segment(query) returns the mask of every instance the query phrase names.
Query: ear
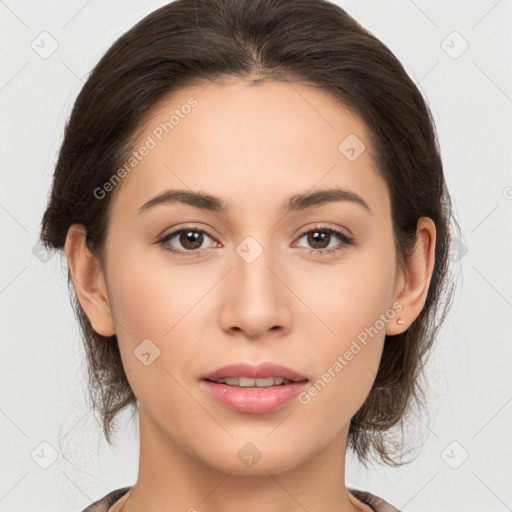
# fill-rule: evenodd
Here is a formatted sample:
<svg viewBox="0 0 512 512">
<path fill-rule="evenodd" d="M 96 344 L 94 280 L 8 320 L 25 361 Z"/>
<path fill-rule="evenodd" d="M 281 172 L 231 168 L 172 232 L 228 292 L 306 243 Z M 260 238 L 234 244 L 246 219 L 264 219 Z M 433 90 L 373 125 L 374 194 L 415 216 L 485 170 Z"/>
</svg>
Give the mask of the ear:
<svg viewBox="0 0 512 512">
<path fill-rule="evenodd" d="M 112 317 L 108 292 L 100 262 L 96 257 L 92 255 L 86 243 L 86 228 L 81 224 L 72 224 L 68 230 L 64 249 L 77 297 L 93 328 L 99 335 L 108 336 L 115 334 L 115 325 Z"/>
<path fill-rule="evenodd" d="M 430 217 L 419 217 L 416 234 L 417 238 L 414 250 L 406 265 L 405 270 L 400 272 L 396 282 L 394 302 L 398 302 L 403 306 L 396 318 L 400 318 L 405 322 L 402 326 L 397 324 L 396 320 L 388 323 L 386 331 L 386 335 L 395 335 L 404 332 L 412 323 L 420 313 L 425 303 L 435 263 L 436 226 Z"/>
</svg>

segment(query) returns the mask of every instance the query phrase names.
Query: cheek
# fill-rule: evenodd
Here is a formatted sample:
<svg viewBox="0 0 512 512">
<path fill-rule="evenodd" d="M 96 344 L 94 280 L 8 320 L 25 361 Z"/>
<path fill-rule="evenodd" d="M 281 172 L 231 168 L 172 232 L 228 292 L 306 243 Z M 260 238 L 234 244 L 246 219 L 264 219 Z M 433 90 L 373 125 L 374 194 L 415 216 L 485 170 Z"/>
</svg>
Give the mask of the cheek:
<svg viewBox="0 0 512 512">
<path fill-rule="evenodd" d="M 394 253 L 391 243 L 387 250 L 376 253 L 375 247 L 380 245 L 376 242 L 347 253 L 345 258 L 337 265 L 327 266 L 319 266 L 317 271 L 310 269 L 295 281 L 295 286 L 300 289 L 299 295 L 305 298 L 305 303 L 316 318 L 311 324 L 317 329 L 321 329 L 322 337 L 335 341 L 339 340 L 340 347 L 366 330 L 375 327 L 384 334 L 385 328 L 380 319 L 390 308 L 393 296 L 395 276 L 395 264 Z M 307 314 L 309 322 L 312 317 Z M 302 327 L 307 329 L 306 322 Z"/>
<path fill-rule="evenodd" d="M 193 334 L 190 330 L 191 322 L 197 320 L 195 306 L 199 299 L 197 289 L 190 285 L 178 271 L 171 273 L 168 268 L 160 268 L 148 259 L 148 251 L 137 250 L 135 246 L 123 248 L 119 246 L 110 254 L 111 262 L 118 261 L 116 265 L 110 265 L 109 280 L 109 288 L 113 298 L 112 309 L 117 327 L 117 334 L 122 361 L 128 381 L 142 408 L 150 405 L 153 411 L 155 407 L 165 416 L 173 408 L 185 407 L 186 395 L 173 376 L 181 381 L 180 369 L 191 365 L 198 352 Z M 192 407 L 193 403 L 187 403 L 187 407 Z"/>
<path fill-rule="evenodd" d="M 115 318 L 120 324 L 120 335 L 131 338 L 133 344 L 147 338 L 161 339 L 190 308 L 194 295 L 194 289 L 178 268 L 174 272 L 166 262 L 165 256 L 155 257 L 160 249 L 153 246 L 144 246 L 141 241 L 125 242 L 123 246 L 113 237 L 109 254 L 109 288 L 112 295 L 112 310 Z"/>
<path fill-rule="evenodd" d="M 117 334 L 124 366 L 127 374 L 135 370 L 131 375 L 132 380 L 137 378 L 142 370 L 146 374 L 141 357 L 142 353 L 149 353 L 148 359 L 156 358 L 150 367 L 154 370 L 166 368 L 172 373 L 177 365 L 187 365 L 200 351 L 198 345 L 200 339 L 197 334 L 198 327 L 204 314 L 204 305 L 208 301 L 200 301 L 210 287 L 205 284 L 197 284 L 203 282 L 191 266 L 173 266 L 163 254 L 157 255 L 154 247 L 138 247 L 137 242 L 126 243 L 124 247 L 113 238 L 111 244 L 112 249 L 109 253 L 109 291 L 112 297 L 111 305 L 117 328 Z M 151 386 L 147 381 L 145 384 L 150 390 Z M 134 383 L 134 391 L 138 384 Z"/>
<path fill-rule="evenodd" d="M 385 338 L 385 324 L 379 316 L 386 310 L 382 308 L 383 302 L 380 294 L 364 294 L 364 306 L 355 306 L 357 295 L 348 294 L 346 298 L 337 301 L 338 307 L 327 318 L 335 334 L 324 335 L 317 341 L 316 350 L 310 354 L 315 368 L 315 379 L 299 398 L 299 403 L 312 407 L 309 421 L 315 424 L 313 428 L 323 429 L 327 428 L 335 434 L 340 425 L 346 425 L 362 405 L 370 391 L 378 371 Z"/>
<path fill-rule="evenodd" d="M 347 419 L 357 411 L 368 394 L 377 373 L 383 348 L 387 324 L 396 320 L 396 311 L 391 307 L 394 281 L 394 254 L 391 248 L 388 254 L 383 253 L 381 258 L 369 257 L 362 253 L 343 266 L 334 267 L 327 273 L 319 274 L 315 280 L 315 287 L 304 288 L 302 296 L 308 297 L 307 304 L 316 317 L 313 322 L 308 314 L 300 328 L 309 333 L 307 338 L 315 340 L 319 349 L 314 355 L 318 372 L 316 376 L 319 380 L 311 391 L 311 400 L 325 401 L 326 408 L 335 403 L 344 404 L 339 410 L 339 414 L 347 414 Z M 305 403 L 310 397 L 304 396 Z"/>
</svg>

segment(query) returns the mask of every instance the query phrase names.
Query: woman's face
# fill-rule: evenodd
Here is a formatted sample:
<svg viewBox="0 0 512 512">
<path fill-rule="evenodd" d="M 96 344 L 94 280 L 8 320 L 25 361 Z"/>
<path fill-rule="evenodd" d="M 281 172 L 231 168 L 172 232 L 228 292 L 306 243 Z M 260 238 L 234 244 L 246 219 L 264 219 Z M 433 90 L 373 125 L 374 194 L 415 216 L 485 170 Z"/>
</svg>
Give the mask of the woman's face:
<svg viewBox="0 0 512 512">
<path fill-rule="evenodd" d="M 385 182 L 377 174 L 370 153 L 369 135 L 362 121 L 319 90 L 304 85 L 267 82 L 253 86 L 236 81 L 184 89 L 154 110 L 135 146 L 137 153 L 128 164 L 113 201 L 106 245 L 104 275 L 124 367 L 139 404 L 142 443 L 158 443 L 160 451 L 181 451 L 208 465 L 227 471 L 253 474 L 290 469 L 332 445 L 344 446 L 350 420 L 368 396 L 378 368 L 386 332 L 390 333 L 396 321 L 394 305 L 400 285 L 392 234 L 390 200 Z M 282 364 L 308 379 L 300 395 L 267 412 L 228 407 L 212 399 L 201 377 L 225 365 L 237 363 L 256 365 L 263 362 Z M 208 208 L 209 200 L 194 206 L 177 200 L 142 206 L 170 189 L 213 195 L 226 210 Z M 333 189 L 344 189 L 363 201 L 345 199 L 333 193 L 328 201 L 291 200 L 295 197 Z M 246 463 L 245 454 L 259 459 L 253 467 Z"/>
</svg>

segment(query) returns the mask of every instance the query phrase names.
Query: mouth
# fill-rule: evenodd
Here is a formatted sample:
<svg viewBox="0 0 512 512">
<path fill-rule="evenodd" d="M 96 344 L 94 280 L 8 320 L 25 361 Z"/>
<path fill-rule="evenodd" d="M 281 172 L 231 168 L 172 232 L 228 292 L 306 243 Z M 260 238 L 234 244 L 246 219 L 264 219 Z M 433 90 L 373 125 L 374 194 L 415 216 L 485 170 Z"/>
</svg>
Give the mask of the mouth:
<svg viewBox="0 0 512 512">
<path fill-rule="evenodd" d="M 283 366 L 272 363 L 265 363 L 258 366 L 253 366 L 242 363 L 238 363 L 221 368 L 201 378 L 201 386 L 214 401 L 230 409 L 239 412 L 258 414 L 268 413 L 279 409 L 288 403 L 302 391 L 309 381 L 307 377 Z"/>
<path fill-rule="evenodd" d="M 220 384 L 224 384 L 231 387 L 238 387 L 245 388 L 249 387 L 256 388 L 266 388 L 274 386 L 283 386 L 291 383 L 302 382 L 307 382 L 307 379 L 297 380 L 291 380 L 280 377 L 257 378 L 253 378 L 241 376 L 242 377 L 228 378 L 223 378 L 214 380 L 208 379 L 203 379 L 209 382 Z"/>
</svg>

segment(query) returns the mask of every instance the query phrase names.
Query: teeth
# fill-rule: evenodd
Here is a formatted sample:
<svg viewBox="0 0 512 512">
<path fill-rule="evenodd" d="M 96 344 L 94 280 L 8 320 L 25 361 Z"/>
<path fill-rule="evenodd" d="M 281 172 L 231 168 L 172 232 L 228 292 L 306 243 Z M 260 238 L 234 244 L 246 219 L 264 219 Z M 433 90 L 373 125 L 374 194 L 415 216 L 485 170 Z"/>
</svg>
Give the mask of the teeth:
<svg viewBox="0 0 512 512">
<path fill-rule="evenodd" d="M 231 378 L 219 379 L 214 382 L 226 384 L 231 386 L 244 387 L 268 387 L 276 385 L 286 384 L 292 381 L 279 377 L 257 378 L 257 379 L 244 377 L 237 378 Z"/>
</svg>

